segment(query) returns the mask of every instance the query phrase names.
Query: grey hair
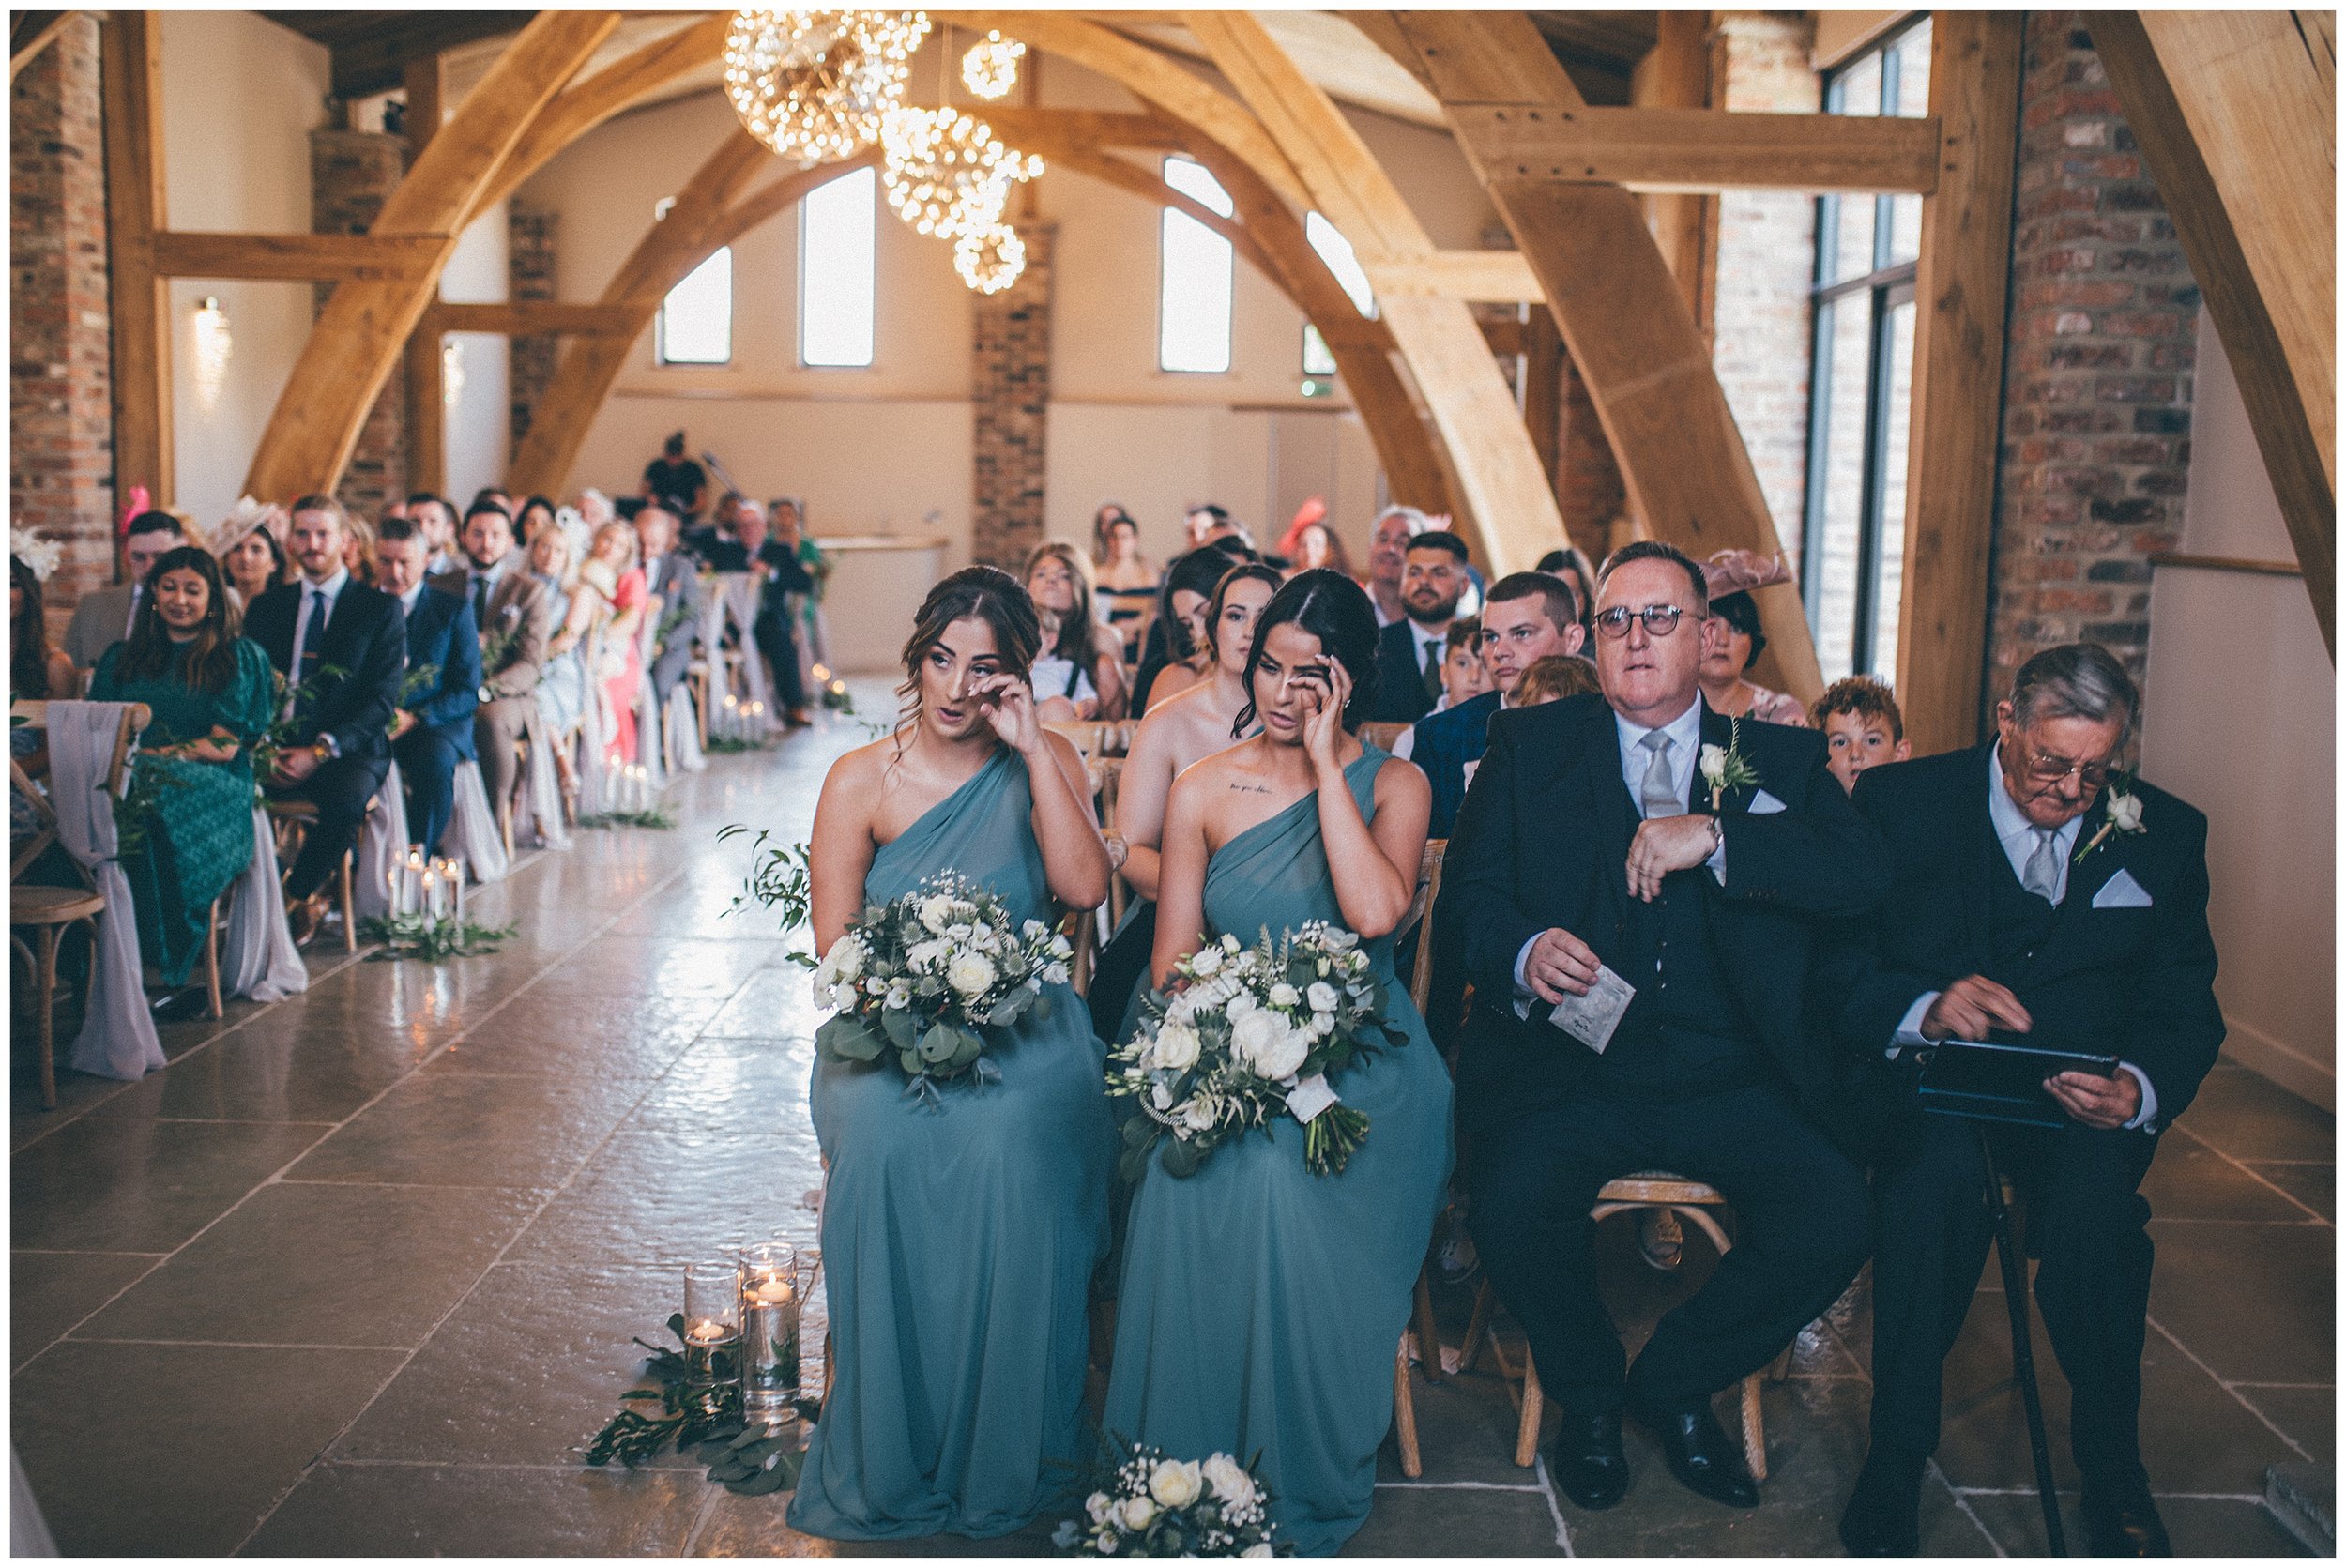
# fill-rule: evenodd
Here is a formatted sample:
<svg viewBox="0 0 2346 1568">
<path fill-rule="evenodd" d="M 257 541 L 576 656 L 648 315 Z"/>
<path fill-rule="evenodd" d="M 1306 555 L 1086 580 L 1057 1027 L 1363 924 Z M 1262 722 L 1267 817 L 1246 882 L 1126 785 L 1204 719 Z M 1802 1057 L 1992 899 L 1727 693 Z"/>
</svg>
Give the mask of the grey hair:
<svg viewBox="0 0 2346 1568">
<path fill-rule="evenodd" d="M 2101 724 L 2123 715 L 2121 744 L 2131 734 L 2140 710 L 2139 691 L 2120 662 L 2098 644 L 2078 643 L 2050 647 L 2031 657 L 2016 674 L 2010 698 L 2015 723 L 2024 728 L 2041 719 L 2076 718 Z"/>
<path fill-rule="evenodd" d="M 1430 520 L 1422 510 L 1407 505 L 1394 504 L 1382 510 L 1372 522 L 1372 535 L 1388 518 L 1398 516 L 1405 521 L 1411 538 L 1428 530 L 1431 525 Z"/>
</svg>

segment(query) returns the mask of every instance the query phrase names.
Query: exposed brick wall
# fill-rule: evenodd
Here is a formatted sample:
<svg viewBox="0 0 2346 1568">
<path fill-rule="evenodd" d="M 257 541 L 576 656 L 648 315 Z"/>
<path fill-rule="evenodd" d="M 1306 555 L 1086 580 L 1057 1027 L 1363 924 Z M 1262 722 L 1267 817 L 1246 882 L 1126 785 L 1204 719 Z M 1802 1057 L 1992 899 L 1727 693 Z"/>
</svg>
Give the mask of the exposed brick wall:
<svg viewBox="0 0 2346 1568">
<path fill-rule="evenodd" d="M 1624 482 L 1585 382 L 1567 351 L 1561 364 L 1562 392 L 1560 400 L 1557 470 L 1553 482 L 1566 532 L 1572 542 L 1599 562 L 1613 544 L 1611 525 L 1627 508 Z"/>
<path fill-rule="evenodd" d="M 556 299 L 559 211 L 531 207 L 515 201 L 509 205 L 509 297 L 514 301 Z M 510 339 L 509 384 L 511 406 L 510 434 L 513 453 L 517 455 L 530 426 L 535 405 L 550 388 L 555 374 L 559 340 L 555 334 L 533 334 Z"/>
<path fill-rule="evenodd" d="M 364 234 L 372 225 L 382 205 L 405 173 L 410 144 L 402 135 L 324 128 L 310 132 L 312 190 L 312 233 Z M 405 390 L 404 363 L 397 363 L 366 419 L 336 493 L 343 505 L 372 518 L 388 502 L 408 493 L 405 453 Z M 334 285 L 319 284 L 315 295 L 321 310 Z"/>
<path fill-rule="evenodd" d="M 11 84 L 10 154 L 11 528 L 55 540 L 62 546 L 60 566 L 45 586 L 44 601 L 58 631 L 81 594 L 114 579 L 110 307 L 98 22 L 79 12 Z"/>
<path fill-rule="evenodd" d="M 1814 273 L 1815 199 L 1796 192 L 1735 190 L 1719 198 L 1716 239 L 1714 366 L 1744 439 L 1788 558 L 1797 563 L 1805 493 L 1811 315 L 1807 292 Z M 1723 109 L 1749 112 L 1816 113 L 1821 106 L 1820 80 L 1809 64 L 1814 23 L 1805 12 L 1720 12 L 1713 29 L 1714 104 Z"/>
<path fill-rule="evenodd" d="M 1017 282 L 998 294 L 975 296 L 973 312 L 974 496 L 973 559 L 1015 571 L 1044 535 L 1045 427 L 1049 393 L 1054 224 L 1021 221 L 1014 225 L 1027 249 L 1026 268 Z"/>
<path fill-rule="evenodd" d="M 2141 679 L 2149 639 L 2152 553 L 2176 548 L 2181 534 L 2188 458 L 2198 295 L 2171 225 L 2078 14 L 2042 11 L 2028 18 L 2004 411 L 1987 686 L 1989 705 L 2027 657 L 2046 647 L 2083 638 L 2105 644 Z"/>
</svg>

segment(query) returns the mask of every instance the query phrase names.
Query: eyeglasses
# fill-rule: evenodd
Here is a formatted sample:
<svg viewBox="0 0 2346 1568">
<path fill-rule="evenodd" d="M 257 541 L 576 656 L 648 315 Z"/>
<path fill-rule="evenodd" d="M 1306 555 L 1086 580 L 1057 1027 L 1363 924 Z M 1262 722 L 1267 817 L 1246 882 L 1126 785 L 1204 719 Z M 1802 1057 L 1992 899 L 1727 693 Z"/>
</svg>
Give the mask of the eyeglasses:
<svg viewBox="0 0 2346 1568">
<path fill-rule="evenodd" d="M 1642 620 L 1649 637 L 1659 639 L 1673 634 L 1686 612 L 1680 605 L 1652 605 L 1638 611 L 1619 605 L 1600 612 L 1594 617 L 1594 624 L 1601 634 L 1613 639 L 1625 638 L 1633 620 Z"/>
<path fill-rule="evenodd" d="M 2107 783 L 2112 771 L 2110 764 L 2077 762 L 2047 754 L 2039 754 L 2023 746 L 2021 755 L 2023 775 L 2033 783 L 2045 787 L 2056 786 L 2074 772 L 2087 791 L 2097 791 Z"/>
</svg>

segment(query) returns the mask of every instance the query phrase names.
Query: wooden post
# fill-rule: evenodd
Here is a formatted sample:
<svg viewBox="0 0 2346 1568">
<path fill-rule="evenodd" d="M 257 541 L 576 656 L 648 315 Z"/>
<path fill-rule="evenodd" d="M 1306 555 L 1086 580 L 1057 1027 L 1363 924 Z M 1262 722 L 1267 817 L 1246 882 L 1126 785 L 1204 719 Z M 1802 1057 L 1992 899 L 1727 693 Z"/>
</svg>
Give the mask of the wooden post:
<svg viewBox="0 0 2346 1568">
<path fill-rule="evenodd" d="M 1924 197 L 1915 297 L 1916 317 L 1897 682 L 1908 735 L 1918 755 L 1972 745 L 1980 723 L 2000 434 L 2024 18 L 2018 12 L 1935 11 L 1928 104 L 1942 128 L 1942 161 L 1936 191 Z"/>
<path fill-rule="evenodd" d="M 438 330 L 421 324 L 409 336 L 404 350 L 405 422 L 408 493 L 443 491 L 446 481 L 446 415 L 442 335 Z M 405 70 L 406 106 L 405 131 L 410 149 L 409 167 L 419 163 L 444 119 L 440 57 L 435 53 L 410 60 Z M 436 280 L 431 292 L 435 298 L 438 292 Z"/>
<path fill-rule="evenodd" d="M 1521 339 L 1523 389 L 1521 403 L 1523 419 L 1543 472 L 1557 494 L 1561 510 L 1562 495 L 1559 484 L 1561 470 L 1561 421 L 1564 354 L 1561 337 L 1544 301 L 1531 301 L 1522 323 Z"/>
<path fill-rule="evenodd" d="M 101 86 L 104 113 L 112 326 L 112 378 L 114 413 L 114 492 L 119 505 L 132 485 L 145 484 L 156 508 L 170 506 L 175 491 L 169 280 L 156 270 L 154 236 L 168 227 L 162 144 L 159 16 L 153 11 L 109 11 L 101 27 Z"/>
<path fill-rule="evenodd" d="M 1632 71 L 1632 102 L 1639 106 L 1702 109 L 1710 107 L 1711 73 L 1710 12 L 1665 10 L 1656 12 L 1657 33 L 1655 47 Z M 1646 214 L 1659 248 L 1706 343 L 1713 339 L 1713 258 L 1710 237 L 1718 214 L 1716 197 L 1693 193 L 1659 193 L 1643 198 Z"/>
</svg>

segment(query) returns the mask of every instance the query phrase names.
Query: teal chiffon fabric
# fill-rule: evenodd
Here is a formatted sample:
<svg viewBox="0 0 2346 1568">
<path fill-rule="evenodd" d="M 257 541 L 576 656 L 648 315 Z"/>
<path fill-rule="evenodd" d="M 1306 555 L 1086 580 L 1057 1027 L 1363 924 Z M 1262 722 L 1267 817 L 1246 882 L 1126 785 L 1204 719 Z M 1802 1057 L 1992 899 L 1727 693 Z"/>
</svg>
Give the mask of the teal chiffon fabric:
<svg viewBox="0 0 2346 1568">
<path fill-rule="evenodd" d="M 1451 1080 L 1404 988 L 1394 981 L 1391 936 L 1365 944 L 1388 994 L 1387 1019 L 1409 1038 L 1332 1081 L 1343 1101 L 1372 1119 L 1365 1143 L 1340 1175 L 1315 1177 L 1302 1165 L 1303 1129 L 1287 1117 L 1222 1146 L 1193 1177 L 1173 1179 L 1152 1161 L 1135 1195 L 1125 1244 L 1116 1350 L 1104 1423 L 1108 1433 L 1195 1460 L 1219 1450 L 1248 1460 L 1259 1450 L 1279 1537 L 1308 1554 L 1333 1553 L 1361 1527 L 1372 1504 L 1376 1453 L 1392 1421 L 1393 1361 L 1452 1165 Z M 1208 929 L 1252 942 L 1266 926 L 1273 936 L 1314 919 L 1343 924 L 1320 834 L 1316 796 L 1311 795 L 1229 841 L 1210 860 L 1203 897 Z M 1388 754 L 1372 747 L 1347 772 L 1364 816 L 1371 814 L 1374 778 Z"/>
<path fill-rule="evenodd" d="M 907 1098 L 897 1066 L 817 1060 L 811 1093 L 812 1118 L 830 1166 L 821 1235 L 834 1361 L 830 1390 L 787 1518 L 795 1530 L 840 1540 L 892 1540 L 946 1532 L 980 1538 L 1013 1532 L 1066 1499 L 1093 1455 L 1082 1408 L 1089 1347 L 1087 1288 L 1108 1241 L 1106 1202 L 1115 1142 L 1104 1092 L 1104 1047 L 1092 1036 L 1083 1000 L 1063 984 L 988 1046 L 1001 1081 L 946 1086 L 941 1111 Z M 1004 747 L 970 780 L 875 855 L 865 898 L 884 903 L 948 867 L 996 892 L 1020 920 L 1052 915 L 1024 762 Z"/>
</svg>

